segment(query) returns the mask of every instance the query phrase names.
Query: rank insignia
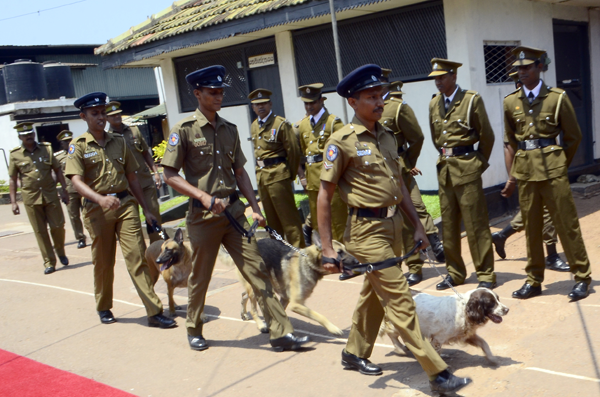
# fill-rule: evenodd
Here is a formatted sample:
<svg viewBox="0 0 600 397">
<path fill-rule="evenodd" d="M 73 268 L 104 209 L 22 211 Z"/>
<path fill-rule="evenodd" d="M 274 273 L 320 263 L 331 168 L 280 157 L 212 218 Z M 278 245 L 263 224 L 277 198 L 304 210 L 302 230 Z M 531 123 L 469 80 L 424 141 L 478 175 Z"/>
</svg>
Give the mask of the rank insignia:
<svg viewBox="0 0 600 397">
<path fill-rule="evenodd" d="M 326 154 L 326 159 L 332 162 L 333 161 L 337 158 L 338 154 L 338 149 L 336 145 L 330 144 L 327 149 Z"/>
<path fill-rule="evenodd" d="M 179 141 L 179 135 L 176 133 L 172 133 L 169 137 L 169 139 L 168 140 L 170 145 L 173 146 L 177 145 Z"/>
<path fill-rule="evenodd" d="M 324 162 L 323 165 L 326 170 L 332 169 L 333 168 L 333 164 L 329 164 L 326 162 Z"/>
</svg>

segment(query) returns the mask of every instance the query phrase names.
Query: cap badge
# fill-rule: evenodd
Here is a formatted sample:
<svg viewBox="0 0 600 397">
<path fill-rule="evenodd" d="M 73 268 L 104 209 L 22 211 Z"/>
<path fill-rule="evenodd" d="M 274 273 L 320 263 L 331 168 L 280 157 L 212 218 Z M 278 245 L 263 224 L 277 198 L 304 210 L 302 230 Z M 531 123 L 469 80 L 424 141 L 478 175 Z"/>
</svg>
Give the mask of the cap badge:
<svg viewBox="0 0 600 397">
<path fill-rule="evenodd" d="M 116 106 L 113 105 L 112 108 L 113 112 L 114 111 L 117 109 Z"/>
<path fill-rule="evenodd" d="M 373 74 L 371 77 L 373 81 L 377 81 L 377 79 Z"/>
<path fill-rule="evenodd" d="M 99 98 L 95 98 L 95 101 L 98 102 L 99 102 Z"/>
<path fill-rule="evenodd" d="M 262 93 L 259 92 L 257 95 L 258 98 L 262 98 Z"/>
<path fill-rule="evenodd" d="M 217 76 L 217 79 L 220 83 L 222 80 L 221 76 Z"/>
<path fill-rule="evenodd" d="M 400 86 L 398 84 L 397 86 L 397 90 L 400 90 Z"/>
<path fill-rule="evenodd" d="M 433 70 L 438 70 L 439 68 L 438 62 L 437 64 L 436 62 L 433 66 Z"/>
<path fill-rule="evenodd" d="M 306 91 L 306 93 L 310 93 L 310 88 L 307 88 Z"/>
<path fill-rule="evenodd" d="M 522 50 L 519 54 L 519 59 L 525 59 L 525 54 Z"/>
</svg>

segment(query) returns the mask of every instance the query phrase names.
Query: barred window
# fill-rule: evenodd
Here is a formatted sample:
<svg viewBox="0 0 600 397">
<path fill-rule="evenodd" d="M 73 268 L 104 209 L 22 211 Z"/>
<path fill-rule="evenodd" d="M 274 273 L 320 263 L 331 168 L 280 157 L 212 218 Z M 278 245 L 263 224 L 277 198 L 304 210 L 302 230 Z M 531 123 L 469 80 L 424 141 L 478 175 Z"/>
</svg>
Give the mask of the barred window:
<svg viewBox="0 0 600 397">
<path fill-rule="evenodd" d="M 516 61 L 516 57 L 510 52 L 521 43 L 513 41 L 508 42 L 490 41 L 484 41 L 484 54 L 486 74 L 486 84 L 513 83 L 513 81 L 508 75 L 514 71 L 512 63 Z"/>
</svg>

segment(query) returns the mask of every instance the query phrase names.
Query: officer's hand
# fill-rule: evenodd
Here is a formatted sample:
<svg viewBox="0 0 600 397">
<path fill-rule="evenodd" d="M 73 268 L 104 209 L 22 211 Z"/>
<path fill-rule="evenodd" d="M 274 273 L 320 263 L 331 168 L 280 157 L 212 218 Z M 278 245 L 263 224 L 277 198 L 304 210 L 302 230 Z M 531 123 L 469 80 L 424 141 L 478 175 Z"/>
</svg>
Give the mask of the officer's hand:
<svg viewBox="0 0 600 397">
<path fill-rule="evenodd" d="M 221 213 L 225 210 L 227 205 L 226 205 L 222 199 L 216 198 L 214 201 L 214 203 L 212 209 L 212 213 L 216 214 L 220 214 Z M 209 206 L 210 208 L 210 203 Z"/>
<path fill-rule="evenodd" d="M 424 250 L 431 245 L 430 244 L 430 243 L 423 227 L 422 227 L 417 230 L 415 230 L 414 237 L 414 241 L 416 245 L 419 241 L 422 241 L 421 245 L 418 248 L 418 250 Z M 406 247 L 407 250 L 413 248 L 411 247 Z"/>
<path fill-rule="evenodd" d="M 69 204 L 69 197 L 67 192 L 63 189 L 60 193 L 61 199 L 64 204 L 67 205 Z"/>
<path fill-rule="evenodd" d="M 115 210 L 119 208 L 120 206 L 120 201 L 117 197 L 113 196 L 102 196 L 98 203 L 102 208 L 107 209 Z"/>
<path fill-rule="evenodd" d="M 159 189 L 162 187 L 162 181 L 160 177 L 160 175 L 158 172 L 154 174 L 154 177 L 156 188 Z"/>
<path fill-rule="evenodd" d="M 146 222 L 151 225 L 155 222 L 158 223 L 158 221 L 154 215 L 148 211 L 144 210 L 144 215 L 146 219 Z"/>
<path fill-rule="evenodd" d="M 253 221 L 258 221 L 258 225 L 262 227 L 264 227 L 266 226 L 266 222 L 263 216 L 259 213 L 254 212 L 253 211 L 252 216 Z"/>
<path fill-rule="evenodd" d="M 410 170 L 410 174 L 413 176 L 422 175 L 421 169 L 420 171 L 417 167 L 414 167 L 414 168 Z"/>
<path fill-rule="evenodd" d="M 516 182 L 508 180 L 505 186 L 501 192 L 501 196 L 507 198 L 511 197 L 514 192 L 514 191 L 516 188 Z"/>
<path fill-rule="evenodd" d="M 300 184 L 301 184 L 304 190 L 306 190 L 307 186 L 307 182 L 306 178 L 301 178 L 300 180 Z"/>
<path fill-rule="evenodd" d="M 333 263 L 327 263 L 322 260 L 321 262 L 322 263 L 322 267 L 329 273 L 340 273 L 341 271 L 339 267 L 339 264 L 337 265 Z M 331 260 L 335 259 L 336 261 L 340 258 L 338 258 L 338 254 L 333 248 L 329 248 L 327 249 L 323 249 L 322 256 L 322 258 L 329 258 Z"/>
<path fill-rule="evenodd" d="M 18 205 L 19 204 L 15 203 L 13 204 L 12 205 L 12 211 L 14 215 L 18 215 L 20 214 L 20 210 Z"/>
</svg>

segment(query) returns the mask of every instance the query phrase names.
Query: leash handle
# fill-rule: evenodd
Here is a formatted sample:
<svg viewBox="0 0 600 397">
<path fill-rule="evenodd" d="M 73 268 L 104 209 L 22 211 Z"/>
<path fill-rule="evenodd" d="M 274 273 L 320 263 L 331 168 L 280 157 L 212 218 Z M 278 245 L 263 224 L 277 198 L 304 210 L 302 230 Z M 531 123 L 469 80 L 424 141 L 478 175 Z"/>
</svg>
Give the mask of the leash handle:
<svg viewBox="0 0 600 397">
<path fill-rule="evenodd" d="M 162 229 L 160 225 L 158 225 L 157 221 L 152 221 L 152 222 L 151 226 L 146 220 L 146 224 L 148 235 L 149 235 L 155 232 L 157 232 L 162 240 L 166 240 L 170 238 L 169 237 L 167 233 Z"/>
</svg>

